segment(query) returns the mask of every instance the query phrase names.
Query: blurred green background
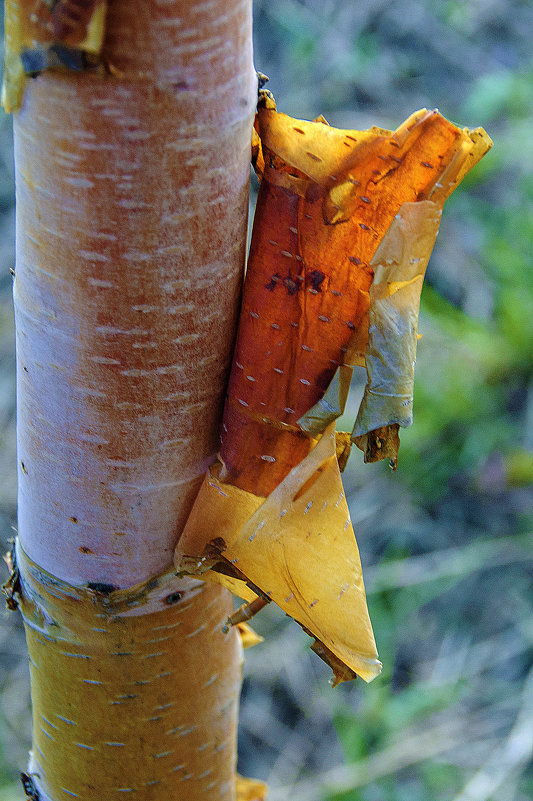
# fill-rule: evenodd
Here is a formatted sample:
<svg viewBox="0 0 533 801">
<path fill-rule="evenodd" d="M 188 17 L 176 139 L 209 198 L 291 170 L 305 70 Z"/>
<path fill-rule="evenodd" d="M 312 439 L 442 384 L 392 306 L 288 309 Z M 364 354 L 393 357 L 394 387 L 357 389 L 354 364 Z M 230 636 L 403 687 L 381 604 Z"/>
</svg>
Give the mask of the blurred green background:
<svg viewBox="0 0 533 801">
<path fill-rule="evenodd" d="M 383 463 L 363 466 L 360 452 L 354 452 L 344 477 L 364 567 L 371 614 L 384 671 L 371 685 L 349 684 L 330 690 L 327 670 L 309 650 L 306 636 L 277 610 L 267 608 L 254 627 L 268 639 L 246 654 L 239 771 L 269 781 L 271 801 L 526 801 L 533 799 L 533 241 L 533 5 L 529 0 L 426 0 L 414 1 L 254 0 L 256 67 L 268 75 L 280 110 L 307 119 L 323 113 L 331 124 L 362 129 L 375 124 L 395 129 L 414 109 L 436 106 L 456 124 L 485 127 L 496 145 L 447 203 L 422 298 L 414 426 L 402 433 L 399 468 L 393 475 Z M 5 541 L 15 523 L 14 364 L 9 265 L 13 265 L 13 179 L 10 119 L 0 118 L 0 526 Z M 26 659 L 19 617 L 0 612 L 0 801 L 21 799 L 16 773 L 25 767 L 30 731 Z M 365 378 L 357 375 L 344 427 L 351 428 Z"/>
</svg>

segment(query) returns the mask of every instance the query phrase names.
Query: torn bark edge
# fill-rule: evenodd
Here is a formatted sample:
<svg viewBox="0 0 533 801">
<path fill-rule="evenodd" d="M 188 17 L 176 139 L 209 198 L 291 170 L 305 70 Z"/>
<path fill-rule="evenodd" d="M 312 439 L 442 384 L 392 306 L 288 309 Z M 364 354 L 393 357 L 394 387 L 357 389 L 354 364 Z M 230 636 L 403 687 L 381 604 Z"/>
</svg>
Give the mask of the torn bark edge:
<svg viewBox="0 0 533 801">
<path fill-rule="evenodd" d="M 22 772 L 20 774 L 20 778 L 23 789 L 27 799 L 30 799 L 30 801 L 40 801 L 41 797 L 33 779 L 30 774 Z"/>
<path fill-rule="evenodd" d="M 41 593 L 50 593 L 54 598 L 69 599 L 86 604 L 88 608 L 99 608 L 106 616 L 125 618 L 155 612 L 166 606 L 172 606 L 182 600 L 184 594 L 194 593 L 201 584 L 201 580 L 193 576 L 191 586 L 183 587 L 183 576 L 177 576 L 173 566 L 137 585 L 122 589 L 115 588 L 111 585 L 92 583 L 81 585 L 72 585 L 50 574 L 41 568 L 26 554 L 17 537 L 12 551 L 4 559 L 11 568 L 11 574 L 3 589 L 9 609 L 22 608 L 25 617 L 32 614 L 31 610 L 40 608 Z M 78 619 L 82 628 L 84 619 L 80 612 Z"/>
<path fill-rule="evenodd" d="M 4 71 L 2 85 L 1 103 L 7 113 L 15 112 L 21 108 L 27 77 L 35 78 L 46 69 L 63 69 L 75 71 L 99 70 L 115 74 L 111 65 L 105 66 L 100 59 L 105 33 L 107 9 L 107 0 L 92 0 L 89 16 L 79 29 L 76 44 L 72 43 L 72 19 L 67 26 L 59 20 L 52 21 L 54 9 L 50 12 L 45 3 L 39 5 L 42 16 L 43 6 L 50 19 L 39 19 L 34 7 L 24 0 L 5 0 L 4 37 Z M 71 12 L 70 3 L 62 6 L 60 11 L 68 17 Z"/>
<path fill-rule="evenodd" d="M 258 644 L 264 641 L 264 638 L 255 632 L 249 624 L 245 622 L 236 623 L 236 628 L 238 632 L 243 650 L 245 650 Z"/>
<path fill-rule="evenodd" d="M 16 596 L 20 594 L 21 589 L 20 582 L 20 573 L 16 563 L 15 541 L 12 540 L 10 549 L 3 557 L 9 571 L 10 575 L 7 581 L 3 584 L 1 588 L 6 600 L 6 605 L 9 610 L 13 611 L 17 609 L 19 604 Z"/>
<path fill-rule="evenodd" d="M 398 454 L 400 442 L 399 433 L 399 424 L 395 423 L 390 425 L 383 426 L 368 432 L 363 435 L 353 437 L 353 441 L 358 448 L 364 453 L 364 462 L 369 463 L 376 462 L 388 458 L 391 469 L 395 472 L 398 462 Z"/>
<path fill-rule="evenodd" d="M 227 559 L 223 556 L 223 552 L 226 548 L 226 542 L 220 537 L 208 543 L 200 557 L 183 555 L 180 560 L 180 569 L 176 575 L 180 577 L 195 577 L 209 580 L 209 572 L 236 580 L 247 587 L 255 596 L 251 602 L 252 603 L 259 599 L 263 601 L 263 606 L 272 600 L 260 588 L 253 583 Z M 251 619 L 256 613 L 255 611 L 242 620 Z M 240 618 L 235 620 L 235 624 L 240 623 Z M 233 621 L 230 625 L 234 625 Z"/>
<path fill-rule="evenodd" d="M 258 597 L 258 598 L 248 603 L 243 605 L 232 614 L 228 619 L 223 629 L 224 633 L 227 633 L 231 627 L 242 625 L 252 618 L 267 605 L 270 601 L 262 597 Z"/>
<path fill-rule="evenodd" d="M 264 640 L 245 623 L 265 607 L 271 600 L 260 588 L 248 580 L 246 576 L 227 560 L 222 554 L 225 544 L 218 539 L 209 543 L 201 557 L 181 557 L 182 570 L 176 575 L 191 576 L 207 576 L 210 572 L 239 580 L 255 593 L 258 597 L 240 607 L 226 622 L 224 628 L 226 630 L 235 625 L 241 637 L 243 648 L 250 647 Z M 333 674 L 330 681 L 332 688 L 343 682 L 351 681 L 357 678 L 357 674 L 338 657 L 306 627 L 300 621 L 293 619 L 313 641 L 309 648 L 332 669 Z M 254 641 L 248 640 L 250 631 Z M 249 631 L 242 631 L 242 627 L 247 627 Z"/>
<path fill-rule="evenodd" d="M 326 665 L 331 668 L 333 675 L 330 679 L 330 685 L 334 688 L 343 682 L 355 680 L 357 678 L 357 674 L 343 662 L 328 648 L 309 631 L 301 622 L 300 625 L 304 632 L 314 639 L 311 649 Z"/>
</svg>

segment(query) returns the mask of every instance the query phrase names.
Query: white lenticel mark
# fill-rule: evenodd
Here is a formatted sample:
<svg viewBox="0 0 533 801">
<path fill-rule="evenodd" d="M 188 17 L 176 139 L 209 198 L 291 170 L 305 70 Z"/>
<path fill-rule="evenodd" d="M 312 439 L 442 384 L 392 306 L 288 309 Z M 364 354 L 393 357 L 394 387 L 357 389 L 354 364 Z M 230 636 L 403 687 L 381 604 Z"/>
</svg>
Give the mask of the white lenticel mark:
<svg viewBox="0 0 533 801">
<path fill-rule="evenodd" d="M 259 314 L 255 313 L 257 312 L 250 311 L 250 316 L 255 319 L 259 319 Z"/>
<path fill-rule="evenodd" d="M 271 326 L 274 330 L 280 330 L 280 326 L 274 323 L 272 323 Z"/>
<path fill-rule="evenodd" d="M 330 322 L 330 318 L 329 318 L 326 316 L 322 315 L 318 315 L 318 319 L 324 322 Z"/>
<path fill-rule="evenodd" d="M 306 506 L 304 510 L 303 514 L 307 514 L 307 513 L 311 508 L 313 504 L 313 501 L 310 501 Z"/>
<path fill-rule="evenodd" d="M 245 407 L 248 407 L 249 404 L 242 399 L 238 398 L 237 400 L 239 404 L 240 404 Z"/>
<path fill-rule="evenodd" d="M 63 787 L 59 788 L 66 794 L 72 797 L 79 797 L 79 795 Z"/>
<path fill-rule="evenodd" d="M 101 288 L 113 288 L 113 283 L 108 280 L 98 279 L 93 277 L 89 277 L 88 282 L 90 285 Z"/>
<path fill-rule="evenodd" d="M 313 348 L 310 347 L 304 344 L 302 344 L 301 347 L 302 350 L 309 352 L 313 352 Z"/>
<path fill-rule="evenodd" d="M 349 527 L 351 520 L 350 522 L 350 518 L 348 518 L 345 523 L 343 531 L 344 530 L 345 530 Z"/>
<path fill-rule="evenodd" d="M 285 250 L 281 250 L 283 251 L 280 251 L 281 255 L 286 257 L 289 258 L 293 258 L 293 254 Z"/>
<path fill-rule="evenodd" d="M 306 379 L 300 378 L 302 379 L 299 379 L 302 384 L 306 386 L 310 386 L 310 382 Z"/>
<path fill-rule="evenodd" d="M 193 631 L 185 635 L 185 638 L 188 639 L 193 637 L 205 630 L 205 625 L 202 625 Z"/>
<path fill-rule="evenodd" d="M 68 652 L 59 652 L 63 655 L 75 658 L 87 659 L 88 660 L 92 658 L 88 655 L 81 654 Z"/>
<path fill-rule="evenodd" d="M 252 376 L 247 374 L 246 379 L 252 382 L 255 382 L 256 379 Z"/>
<path fill-rule="evenodd" d="M 295 412 L 295 410 L 289 407 L 285 407 L 284 410 L 286 413 L 290 414 L 294 414 Z"/>
<path fill-rule="evenodd" d="M 341 588 L 338 596 L 338 600 L 342 599 L 341 598 L 349 588 L 349 584 L 348 583 L 344 583 Z"/>
<path fill-rule="evenodd" d="M 191 726 L 191 727 L 183 729 L 177 736 L 182 737 L 194 732 L 195 731 L 197 727 L 195 726 Z"/>
<path fill-rule="evenodd" d="M 285 372 L 282 369 L 278 368 L 273 368 L 273 371 L 281 375 L 282 374 Z"/>
<path fill-rule="evenodd" d="M 270 455 L 262 455 L 260 458 L 264 461 L 272 463 L 276 462 L 276 458 Z"/>
<path fill-rule="evenodd" d="M 99 261 L 100 263 L 109 262 L 109 257 L 104 254 L 94 250 L 78 250 L 78 255 L 83 259 L 87 259 L 87 261 Z"/>
</svg>

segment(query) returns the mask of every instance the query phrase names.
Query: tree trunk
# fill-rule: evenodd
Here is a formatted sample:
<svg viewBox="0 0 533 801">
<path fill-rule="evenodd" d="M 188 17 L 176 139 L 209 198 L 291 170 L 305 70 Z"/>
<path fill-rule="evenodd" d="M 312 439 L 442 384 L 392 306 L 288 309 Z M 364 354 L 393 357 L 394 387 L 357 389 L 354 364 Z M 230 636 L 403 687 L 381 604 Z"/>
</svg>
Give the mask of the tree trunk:
<svg viewBox="0 0 533 801">
<path fill-rule="evenodd" d="M 18 598 L 25 620 L 30 654 L 34 738 L 29 770 L 40 799 L 100 801 L 129 797 L 141 799 L 233 799 L 235 794 L 235 746 L 241 651 L 235 630 L 223 634 L 222 625 L 233 605 L 227 591 L 192 580 L 176 580 L 170 568 L 172 553 L 206 468 L 217 452 L 219 419 L 232 348 L 245 248 L 251 126 L 257 88 L 251 55 L 251 5 L 249 0 L 116 0 L 110 4 L 103 57 L 110 74 L 46 72 L 29 81 L 15 123 L 17 195 L 17 251 L 15 302 L 17 328 L 19 489 Z"/>
</svg>

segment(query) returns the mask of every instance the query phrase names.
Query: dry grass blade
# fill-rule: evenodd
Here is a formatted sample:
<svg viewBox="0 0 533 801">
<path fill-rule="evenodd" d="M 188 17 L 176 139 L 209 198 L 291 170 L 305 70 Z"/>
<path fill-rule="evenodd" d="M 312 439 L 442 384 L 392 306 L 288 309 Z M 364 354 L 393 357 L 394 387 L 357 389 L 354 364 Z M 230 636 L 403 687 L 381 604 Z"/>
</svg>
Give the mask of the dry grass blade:
<svg viewBox="0 0 533 801">
<path fill-rule="evenodd" d="M 368 594 L 376 593 L 384 590 L 406 587 L 436 580 L 464 576 L 476 571 L 533 559 L 533 536 L 529 533 L 521 536 L 515 536 L 512 540 L 503 537 L 483 541 L 477 540 L 470 544 L 433 552 L 428 554 L 389 561 L 377 567 L 366 568 L 365 579 Z"/>
<path fill-rule="evenodd" d="M 521 708 L 514 725 L 505 741 L 493 751 L 488 759 L 474 775 L 454 801 L 488 801 L 492 798 L 496 798 L 500 788 L 522 771 L 533 755 L 533 669 L 531 669 L 523 687 Z"/>
<path fill-rule="evenodd" d="M 429 728 L 404 733 L 401 740 L 366 758 L 345 766 L 341 765 L 323 773 L 318 780 L 303 780 L 290 787 L 272 787 L 269 794 L 269 801 L 283 801 L 289 797 L 292 801 L 321 801 L 328 796 L 353 790 L 362 787 L 405 768 L 436 757 L 450 751 L 461 743 L 475 742 L 493 735 L 499 721 L 489 718 L 470 718 L 467 727 L 465 719 L 455 717 Z"/>
</svg>

